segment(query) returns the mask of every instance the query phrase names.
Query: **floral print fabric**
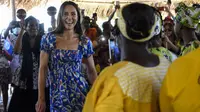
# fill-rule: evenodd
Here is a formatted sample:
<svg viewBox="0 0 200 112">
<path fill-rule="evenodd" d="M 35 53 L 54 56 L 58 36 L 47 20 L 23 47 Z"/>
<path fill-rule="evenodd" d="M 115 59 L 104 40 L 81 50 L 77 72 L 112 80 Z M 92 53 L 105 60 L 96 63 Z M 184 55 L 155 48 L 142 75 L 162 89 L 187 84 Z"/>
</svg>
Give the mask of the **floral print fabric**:
<svg viewBox="0 0 200 112">
<path fill-rule="evenodd" d="M 11 83 L 15 85 L 16 86 L 17 86 L 21 89 L 27 89 L 27 79 L 24 81 L 20 79 L 22 66 L 23 56 L 23 55 L 21 52 L 19 55 L 15 54 L 13 54 L 13 57 L 15 57 L 13 61 L 17 61 L 14 63 L 17 63 L 16 67 L 14 68 L 16 69 L 11 70 L 12 76 L 12 78 Z M 38 89 L 38 79 L 39 65 L 38 61 L 35 56 L 33 52 L 32 54 L 33 62 L 33 89 L 36 90 Z M 49 83 L 47 79 L 46 81 L 46 87 L 50 86 L 49 85 Z"/>
<path fill-rule="evenodd" d="M 50 111 L 53 112 L 81 112 L 87 92 L 89 91 L 89 87 L 88 83 L 85 78 L 84 74 L 82 74 L 81 70 L 82 58 L 87 58 L 93 54 L 93 50 L 91 41 L 87 38 L 83 36 L 80 39 L 78 50 L 70 50 L 56 49 L 56 37 L 54 34 L 48 33 L 47 35 L 43 36 L 41 43 L 41 51 L 43 51 L 49 54 L 49 65 L 50 85 Z"/>
</svg>

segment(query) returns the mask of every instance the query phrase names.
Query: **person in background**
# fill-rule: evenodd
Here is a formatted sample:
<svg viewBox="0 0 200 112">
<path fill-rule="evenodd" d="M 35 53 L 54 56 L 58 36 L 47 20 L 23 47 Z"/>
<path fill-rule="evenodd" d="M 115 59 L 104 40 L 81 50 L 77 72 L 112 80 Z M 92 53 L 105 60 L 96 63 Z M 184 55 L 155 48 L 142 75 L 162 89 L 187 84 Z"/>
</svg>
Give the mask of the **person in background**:
<svg viewBox="0 0 200 112">
<path fill-rule="evenodd" d="M 97 32 L 97 36 L 98 38 L 101 34 L 102 36 L 102 31 L 98 25 L 97 22 L 97 17 L 98 19 L 97 14 L 98 13 L 93 13 L 91 24 L 91 28 L 96 28 Z"/>
<path fill-rule="evenodd" d="M 39 24 L 37 19 L 32 16 L 29 16 L 25 21 L 25 25 L 21 24 L 21 30 L 18 36 L 14 49 L 14 53 L 19 55 L 19 65 L 17 69 L 12 73 L 14 73 L 13 75 L 12 82 L 14 86 L 14 91 L 12 95 L 8 110 L 8 112 L 35 112 L 35 105 L 37 101 L 38 95 L 38 78 L 40 49 L 40 42 L 42 37 L 39 32 Z M 47 112 L 49 112 L 49 97 L 47 96 L 45 100 L 46 100 L 47 104 Z M 46 91 L 46 95 L 49 95 L 48 88 L 48 82 L 45 83 Z"/>
<path fill-rule="evenodd" d="M 4 33 L 4 38 L 7 38 L 7 36 L 10 41 L 13 47 L 14 47 L 18 36 L 21 30 L 20 25 L 21 24 L 17 21 L 14 21 L 10 22 L 10 23 L 5 32 Z M 9 32 L 10 30 L 10 34 Z"/>
<path fill-rule="evenodd" d="M 115 8 L 115 9 L 109 17 L 107 22 L 106 20 L 102 25 L 103 31 L 103 35 L 105 39 L 105 42 L 108 42 L 108 39 L 114 39 L 113 30 L 114 29 L 111 23 L 111 21 L 113 18 L 116 12 L 120 7 L 120 5 L 116 5 Z"/>
<path fill-rule="evenodd" d="M 164 33 L 169 39 L 173 44 L 176 44 L 177 39 L 176 38 L 174 31 L 174 22 L 170 17 L 166 17 L 163 21 Z"/>
<path fill-rule="evenodd" d="M 90 18 L 87 16 L 83 17 L 83 19 L 81 25 L 82 28 L 85 36 L 86 36 L 92 41 L 93 47 L 94 48 L 96 48 L 98 46 L 97 37 L 97 32 L 96 28 L 91 28 L 90 26 L 91 22 L 90 24 Z"/>
<path fill-rule="evenodd" d="M 198 40 L 196 36 L 195 31 L 198 25 L 199 21 L 200 12 L 200 8 L 190 7 L 186 6 L 183 2 L 179 3 L 176 9 L 177 14 L 176 17 L 175 32 L 177 36 L 182 38 L 184 43 L 184 44 L 180 49 L 180 56 L 182 56 L 196 49 L 200 46 L 200 42 Z M 188 13 L 189 12 L 191 13 Z"/>
<path fill-rule="evenodd" d="M 200 41 L 200 25 L 199 23 L 195 32 L 198 40 Z"/>
<path fill-rule="evenodd" d="M 85 17 L 85 9 L 81 9 L 81 16 L 84 17 Z"/>
<path fill-rule="evenodd" d="M 158 11 L 154 8 L 145 4 L 139 3 L 133 3 L 124 6 L 119 10 L 118 14 L 118 18 L 117 25 L 120 32 L 117 38 L 117 40 L 121 53 L 121 61 L 103 70 L 95 82 L 92 88 L 88 94 L 86 100 L 84 107 L 83 112 L 159 112 L 159 108 L 158 97 L 161 84 L 164 77 L 166 73 L 169 62 L 166 58 L 157 56 L 153 54 L 148 51 L 148 41 L 156 36 L 160 35 L 162 26 L 161 21 L 161 16 Z"/>
<path fill-rule="evenodd" d="M 4 39 L 1 39 L 0 46 L 0 86 L 2 90 L 3 96 L 3 102 L 4 112 L 7 112 L 8 96 L 8 87 L 10 86 L 8 86 L 11 80 L 11 72 L 10 67 L 8 61 L 11 61 L 12 60 L 12 56 L 8 53 L 6 51 L 4 47 Z"/>
<path fill-rule="evenodd" d="M 200 95 L 200 57 L 200 48 L 197 49 L 179 58 L 173 62 L 169 68 L 167 73 L 165 77 L 161 88 L 159 100 L 160 104 L 160 112 L 199 112 L 200 110 L 200 101 L 199 103 Z"/>
<path fill-rule="evenodd" d="M 92 42 L 85 36 L 82 33 L 80 18 L 81 18 L 78 5 L 73 2 L 69 1 L 65 1 L 61 6 L 58 15 L 58 20 L 57 28 L 52 32 L 47 34 L 42 38 L 41 45 L 40 63 L 39 76 L 39 92 L 38 101 L 36 107 L 37 112 L 44 112 L 45 108 L 45 86 L 46 74 L 49 67 L 50 83 L 50 112 L 81 112 L 82 110 L 86 95 L 89 90 L 89 85 L 85 77 L 83 73 L 82 75 L 81 69 L 82 59 L 84 59 L 86 66 L 88 70 L 87 74 L 89 83 L 92 85 L 96 79 L 97 75 L 95 68 L 93 57 L 93 51 Z"/>
<path fill-rule="evenodd" d="M 171 52 L 166 48 L 162 46 L 162 40 L 160 36 L 158 37 L 157 37 L 151 40 L 150 43 L 149 47 L 149 51 L 159 56 L 162 56 L 166 58 L 169 62 L 173 62 L 177 57 L 176 55 Z"/>
<path fill-rule="evenodd" d="M 100 69 L 100 72 L 99 73 L 104 69 L 110 65 L 108 61 L 109 61 L 109 50 L 107 46 L 103 46 L 102 44 L 102 48 L 101 46 L 99 53 L 98 51 L 98 62 L 100 62 L 96 65 L 99 65 Z"/>
</svg>

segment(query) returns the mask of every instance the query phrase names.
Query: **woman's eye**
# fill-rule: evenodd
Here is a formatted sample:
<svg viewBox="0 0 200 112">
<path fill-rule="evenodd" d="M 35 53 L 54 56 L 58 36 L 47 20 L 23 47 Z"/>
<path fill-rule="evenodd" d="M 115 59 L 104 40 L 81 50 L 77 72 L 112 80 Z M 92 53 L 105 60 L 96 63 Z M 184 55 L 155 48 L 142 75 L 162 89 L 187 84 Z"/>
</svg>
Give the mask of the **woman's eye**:
<svg viewBox="0 0 200 112">
<path fill-rule="evenodd" d="M 66 12 L 65 11 L 64 16 L 67 16 L 69 14 Z"/>
<path fill-rule="evenodd" d="M 73 13 L 72 12 L 72 16 L 75 16 L 77 14 Z"/>
</svg>

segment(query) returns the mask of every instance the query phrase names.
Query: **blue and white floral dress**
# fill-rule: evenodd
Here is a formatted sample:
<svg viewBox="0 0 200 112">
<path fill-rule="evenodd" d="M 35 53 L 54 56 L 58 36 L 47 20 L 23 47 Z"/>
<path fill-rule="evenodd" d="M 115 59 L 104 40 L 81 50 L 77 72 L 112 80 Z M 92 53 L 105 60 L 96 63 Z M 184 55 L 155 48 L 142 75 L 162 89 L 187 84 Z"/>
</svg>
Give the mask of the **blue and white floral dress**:
<svg viewBox="0 0 200 112">
<path fill-rule="evenodd" d="M 84 74 L 82 74 L 81 70 L 82 58 L 87 58 L 92 55 L 94 54 L 91 41 L 86 37 L 82 36 L 80 39 L 79 45 L 78 46 L 78 50 L 68 50 L 56 49 L 56 36 L 51 33 L 46 34 L 48 35 L 43 36 L 41 43 L 41 51 L 43 51 L 49 54 L 49 64 L 50 84 L 50 108 L 51 112 L 81 112 L 83 107 L 86 95 L 89 90 L 89 86 L 88 83 L 85 78 Z"/>
</svg>

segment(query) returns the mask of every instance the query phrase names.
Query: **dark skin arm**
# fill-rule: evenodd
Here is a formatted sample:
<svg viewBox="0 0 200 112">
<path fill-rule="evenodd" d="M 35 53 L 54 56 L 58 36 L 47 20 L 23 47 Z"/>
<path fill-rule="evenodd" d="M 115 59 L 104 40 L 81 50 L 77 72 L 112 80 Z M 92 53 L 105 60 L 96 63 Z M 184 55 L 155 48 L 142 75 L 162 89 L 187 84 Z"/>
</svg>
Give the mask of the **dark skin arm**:
<svg viewBox="0 0 200 112">
<path fill-rule="evenodd" d="M 120 6 L 121 5 L 116 5 L 115 8 L 114 12 L 111 14 L 108 20 L 108 22 L 110 22 L 114 16 L 118 8 L 119 10 Z"/>
</svg>

